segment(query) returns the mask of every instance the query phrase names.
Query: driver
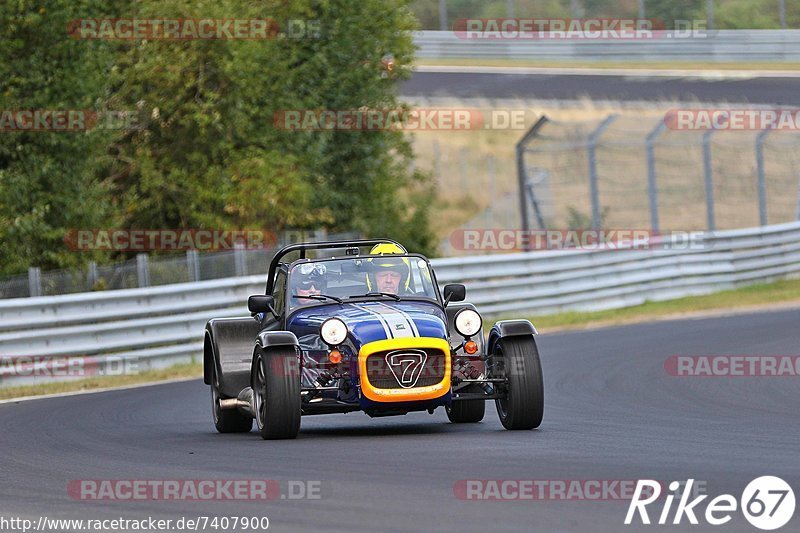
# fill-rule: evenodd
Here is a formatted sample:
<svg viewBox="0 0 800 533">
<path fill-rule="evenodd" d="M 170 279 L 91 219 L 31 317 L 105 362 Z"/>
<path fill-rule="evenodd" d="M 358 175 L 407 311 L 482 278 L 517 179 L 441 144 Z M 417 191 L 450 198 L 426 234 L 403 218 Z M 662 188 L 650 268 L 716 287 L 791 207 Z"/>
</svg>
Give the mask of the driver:
<svg viewBox="0 0 800 533">
<path fill-rule="evenodd" d="M 298 266 L 294 271 L 292 278 L 292 295 L 300 297 L 296 300 L 301 304 L 307 304 L 316 301 L 314 298 L 301 298 L 305 296 L 317 296 L 327 290 L 326 268 L 324 264 L 319 264 L 305 263 Z"/>
<path fill-rule="evenodd" d="M 410 293 L 410 265 L 406 257 L 397 257 L 396 254 L 403 254 L 407 252 L 398 246 L 388 243 L 376 245 L 371 251 L 370 255 L 380 255 L 380 257 L 370 260 L 373 268 L 373 279 L 369 280 L 370 290 L 397 295 Z"/>
</svg>

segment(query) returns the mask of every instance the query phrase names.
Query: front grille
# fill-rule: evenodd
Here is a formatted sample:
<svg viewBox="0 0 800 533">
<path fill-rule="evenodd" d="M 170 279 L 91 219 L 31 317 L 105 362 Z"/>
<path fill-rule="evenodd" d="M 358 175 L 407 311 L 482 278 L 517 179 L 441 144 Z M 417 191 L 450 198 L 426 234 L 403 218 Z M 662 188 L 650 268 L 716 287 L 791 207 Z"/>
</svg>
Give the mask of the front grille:
<svg viewBox="0 0 800 533">
<path fill-rule="evenodd" d="M 445 375 L 446 363 L 446 355 L 439 350 L 428 348 L 424 349 L 405 349 L 377 352 L 368 356 L 366 361 L 367 377 L 372 386 L 378 389 L 392 389 L 421 387 L 435 385 L 441 382 Z M 388 361 L 392 361 L 391 367 Z"/>
</svg>

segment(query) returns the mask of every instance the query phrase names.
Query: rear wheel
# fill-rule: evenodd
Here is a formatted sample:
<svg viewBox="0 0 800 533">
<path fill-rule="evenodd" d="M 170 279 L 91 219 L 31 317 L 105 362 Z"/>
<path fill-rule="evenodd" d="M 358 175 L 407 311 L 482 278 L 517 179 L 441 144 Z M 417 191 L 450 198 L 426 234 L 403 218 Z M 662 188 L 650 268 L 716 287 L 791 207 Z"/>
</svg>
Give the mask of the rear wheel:
<svg viewBox="0 0 800 533">
<path fill-rule="evenodd" d="M 445 408 L 449 420 L 453 423 L 478 423 L 484 418 L 485 412 L 485 400 L 463 400 L 452 402 L 451 406 Z M 481 393 L 484 391 L 478 386 L 473 384 L 465 387 L 460 390 L 466 393 Z"/>
<path fill-rule="evenodd" d="M 501 424 L 508 430 L 527 430 L 539 427 L 543 419 L 544 403 L 544 391 L 541 365 L 537 347 L 533 336 L 515 336 L 498 340 L 494 348 L 493 363 L 499 375 L 507 379 L 507 399 L 495 401 Z"/>
<path fill-rule="evenodd" d="M 295 439 L 299 432 L 301 412 L 300 379 L 299 362 L 294 349 L 281 348 L 265 351 L 257 346 L 251 376 L 257 425 L 263 439 Z"/>
<path fill-rule="evenodd" d="M 253 419 L 249 416 L 243 414 L 236 410 L 222 410 L 218 402 L 225 397 L 219 391 L 219 383 L 215 366 L 212 368 L 211 383 L 212 413 L 214 424 L 218 432 L 223 433 L 239 433 L 251 431 Z"/>
</svg>

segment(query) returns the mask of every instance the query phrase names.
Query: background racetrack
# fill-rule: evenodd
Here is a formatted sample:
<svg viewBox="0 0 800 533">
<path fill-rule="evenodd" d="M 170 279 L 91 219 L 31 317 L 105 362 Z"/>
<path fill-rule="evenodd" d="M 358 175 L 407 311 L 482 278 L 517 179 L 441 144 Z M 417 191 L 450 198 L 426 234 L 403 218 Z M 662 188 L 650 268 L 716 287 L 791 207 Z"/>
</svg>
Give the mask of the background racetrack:
<svg viewBox="0 0 800 533">
<path fill-rule="evenodd" d="M 727 378 L 678 378 L 667 375 L 662 364 L 669 355 L 736 354 L 798 355 L 800 310 L 677 321 L 539 336 L 546 387 L 545 419 L 540 431 L 504 432 L 490 404 L 483 424 L 457 426 L 448 423 L 444 412 L 375 419 L 359 413 L 304 418 L 298 440 L 263 442 L 255 432 L 243 435 L 215 434 L 210 415 L 208 388 L 198 381 L 0 405 L 0 431 L 4 453 L 0 494 L 4 516 L 80 518 L 267 515 L 276 531 L 320 530 L 499 531 L 623 531 L 640 529 L 623 525 L 628 501 L 463 501 L 454 497 L 453 484 L 462 479 L 634 480 L 648 477 L 665 481 L 692 479 L 704 480 L 711 496 L 729 492 L 738 497 L 749 480 L 764 475 L 779 475 L 797 490 L 800 482 L 798 447 L 800 440 L 800 379 L 795 377 Z M 230 501 L 204 502 L 78 502 L 67 497 L 67 482 L 78 479 L 210 479 L 322 480 L 324 496 L 321 500 L 253 502 Z M 754 531 L 739 512 L 728 526 L 708 530 Z M 682 527 L 652 526 L 643 530 L 706 530 L 683 522 Z M 798 530 L 797 516 L 783 530 Z M 661 506 L 650 513 L 656 519 Z"/>
<path fill-rule="evenodd" d="M 632 101 L 728 102 L 786 106 L 800 106 L 800 78 L 774 76 L 768 76 L 739 79 L 719 79 L 695 77 L 663 77 L 604 75 L 532 74 L 456 72 L 415 72 L 410 79 L 400 84 L 400 93 L 405 97 L 434 96 L 465 98 L 508 98 L 568 100 L 587 98 L 595 100 Z"/>
</svg>

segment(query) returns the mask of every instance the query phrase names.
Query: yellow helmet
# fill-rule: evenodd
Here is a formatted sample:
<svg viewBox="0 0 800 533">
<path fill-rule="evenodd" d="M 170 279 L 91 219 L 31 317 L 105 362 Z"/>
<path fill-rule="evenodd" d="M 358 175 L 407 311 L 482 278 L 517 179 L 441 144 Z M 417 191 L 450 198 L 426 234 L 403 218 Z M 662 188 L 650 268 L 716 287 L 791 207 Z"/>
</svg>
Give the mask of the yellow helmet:
<svg viewBox="0 0 800 533">
<path fill-rule="evenodd" d="M 405 254 L 408 252 L 401 246 L 394 243 L 381 243 L 374 246 L 370 251 L 370 255 L 379 255 L 379 258 L 369 260 L 376 270 L 392 270 L 401 272 L 402 276 L 401 285 L 407 293 L 410 290 L 411 280 L 411 265 L 407 257 L 398 258 L 388 257 L 392 255 Z M 373 289 L 374 281 L 368 273 L 367 278 L 367 286 L 369 290 Z"/>
<path fill-rule="evenodd" d="M 370 251 L 370 255 L 400 254 L 406 254 L 408 251 L 401 246 L 395 243 L 381 243 L 374 246 Z"/>
</svg>

